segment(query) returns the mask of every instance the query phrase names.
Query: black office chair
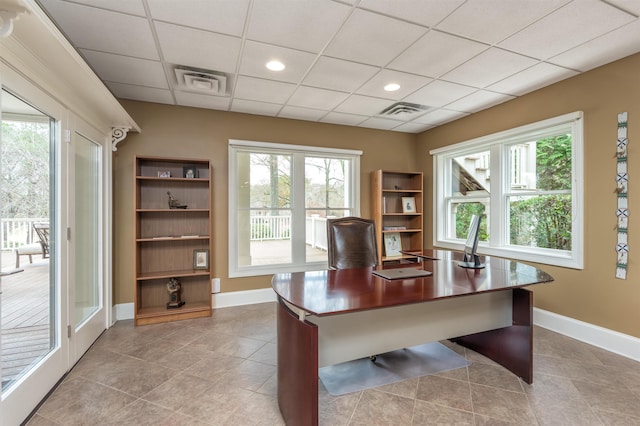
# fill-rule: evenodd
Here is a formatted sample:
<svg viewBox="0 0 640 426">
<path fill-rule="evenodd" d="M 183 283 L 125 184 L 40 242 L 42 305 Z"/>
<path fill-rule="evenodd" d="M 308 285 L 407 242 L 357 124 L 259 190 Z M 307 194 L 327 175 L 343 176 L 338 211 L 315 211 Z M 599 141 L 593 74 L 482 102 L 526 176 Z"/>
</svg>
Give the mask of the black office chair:
<svg viewBox="0 0 640 426">
<path fill-rule="evenodd" d="M 373 220 L 356 217 L 342 217 L 344 218 L 327 219 L 327 231 L 328 261 L 330 269 L 342 269 L 366 267 L 374 267 L 378 265 L 378 256 L 375 227 L 375 223 Z"/>
</svg>

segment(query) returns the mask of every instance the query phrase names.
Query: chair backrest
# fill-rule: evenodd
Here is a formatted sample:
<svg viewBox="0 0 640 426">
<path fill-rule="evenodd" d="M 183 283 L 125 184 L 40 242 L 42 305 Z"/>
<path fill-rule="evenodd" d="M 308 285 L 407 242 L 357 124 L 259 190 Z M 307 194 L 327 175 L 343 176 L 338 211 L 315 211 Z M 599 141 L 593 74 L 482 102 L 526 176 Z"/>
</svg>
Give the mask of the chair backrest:
<svg viewBox="0 0 640 426">
<path fill-rule="evenodd" d="M 33 223 L 33 227 L 39 239 L 39 241 L 42 247 L 43 253 L 43 257 L 48 257 L 49 253 L 49 223 L 38 222 Z"/>
<path fill-rule="evenodd" d="M 375 226 L 375 222 L 373 220 L 354 217 L 342 217 L 344 218 L 327 219 L 327 238 L 329 267 L 333 269 L 341 269 L 378 266 L 378 259 Z"/>
</svg>

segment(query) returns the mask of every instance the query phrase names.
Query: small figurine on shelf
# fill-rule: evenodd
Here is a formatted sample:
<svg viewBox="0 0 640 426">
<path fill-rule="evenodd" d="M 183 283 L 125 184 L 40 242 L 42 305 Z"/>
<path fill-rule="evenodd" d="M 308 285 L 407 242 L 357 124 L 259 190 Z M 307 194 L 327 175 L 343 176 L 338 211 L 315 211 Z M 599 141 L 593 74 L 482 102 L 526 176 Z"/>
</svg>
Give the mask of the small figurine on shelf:
<svg viewBox="0 0 640 426">
<path fill-rule="evenodd" d="M 179 308 L 185 304 L 185 302 L 181 300 L 181 284 L 179 280 L 173 277 L 172 277 L 167 284 L 167 289 L 170 296 L 170 300 L 167 304 L 167 309 L 172 309 Z"/>
<path fill-rule="evenodd" d="M 167 191 L 168 197 L 168 204 L 170 209 L 187 209 L 187 205 L 181 205 L 177 199 L 170 193 L 172 192 Z"/>
</svg>

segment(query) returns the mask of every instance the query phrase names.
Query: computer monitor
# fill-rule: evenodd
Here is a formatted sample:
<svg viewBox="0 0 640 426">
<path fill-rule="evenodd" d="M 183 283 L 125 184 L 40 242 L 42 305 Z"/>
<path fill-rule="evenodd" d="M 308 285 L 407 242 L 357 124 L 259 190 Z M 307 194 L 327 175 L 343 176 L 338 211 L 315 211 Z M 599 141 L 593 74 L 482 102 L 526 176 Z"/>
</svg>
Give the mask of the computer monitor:
<svg viewBox="0 0 640 426">
<path fill-rule="evenodd" d="M 481 263 L 477 254 L 477 249 L 479 238 L 480 227 L 482 216 L 472 215 L 469 227 L 464 250 L 464 257 L 463 261 L 459 262 L 458 265 L 464 268 L 477 269 L 485 268 L 485 265 Z"/>
</svg>

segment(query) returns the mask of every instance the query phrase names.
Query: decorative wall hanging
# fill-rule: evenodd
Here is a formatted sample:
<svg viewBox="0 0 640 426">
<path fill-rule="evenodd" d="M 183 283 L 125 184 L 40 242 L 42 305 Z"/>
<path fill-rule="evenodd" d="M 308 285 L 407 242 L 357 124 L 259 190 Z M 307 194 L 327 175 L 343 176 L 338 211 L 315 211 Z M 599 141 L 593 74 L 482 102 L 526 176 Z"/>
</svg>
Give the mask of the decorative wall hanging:
<svg viewBox="0 0 640 426">
<path fill-rule="evenodd" d="M 627 157 L 627 151 L 628 141 L 627 132 L 628 112 L 618 113 L 617 142 L 617 168 L 616 177 L 617 209 L 616 213 L 617 217 L 617 235 L 618 233 L 616 248 L 617 255 L 616 278 L 621 279 L 626 279 L 629 247 L 628 244 L 628 220 L 629 216 L 628 203 L 628 184 Z"/>
</svg>

